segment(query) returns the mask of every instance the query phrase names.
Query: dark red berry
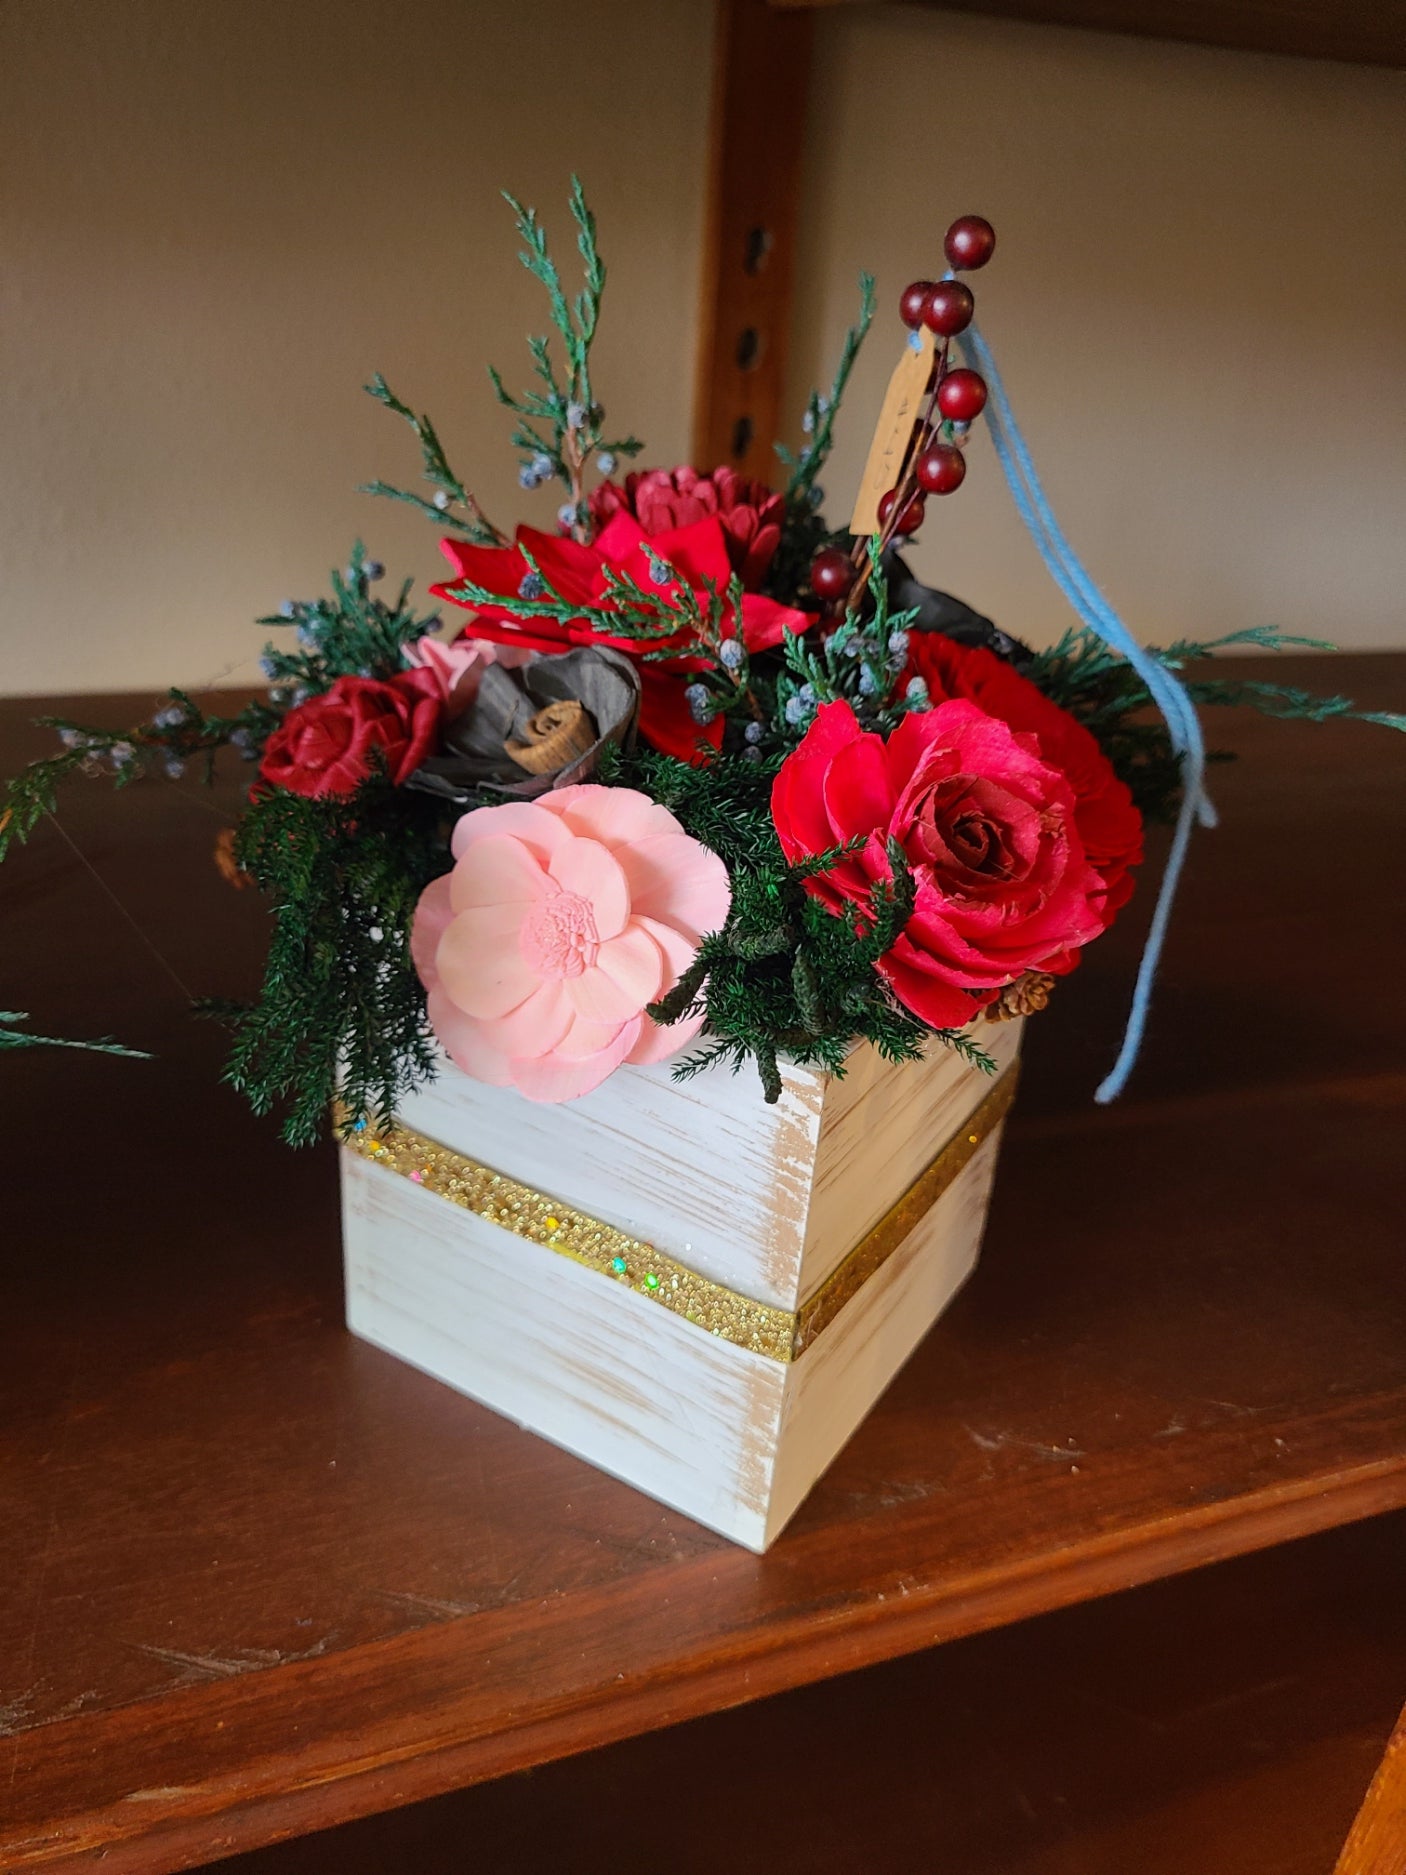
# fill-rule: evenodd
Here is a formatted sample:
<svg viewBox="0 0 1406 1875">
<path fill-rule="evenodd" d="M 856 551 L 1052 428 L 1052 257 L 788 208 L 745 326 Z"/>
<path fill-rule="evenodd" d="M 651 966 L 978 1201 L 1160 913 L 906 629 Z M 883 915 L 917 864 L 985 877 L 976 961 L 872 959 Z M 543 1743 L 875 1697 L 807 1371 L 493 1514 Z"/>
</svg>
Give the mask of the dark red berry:
<svg viewBox="0 0 1406 1875">
<path fill-rule="evenodd" d="M 937 392 L 937 405 L 942 417 L 955 422 L 970 422 L 980 415 L 987 401 L 987 389 L 985 381 L 977 371 L 960 367 L 948 373 L 942 380 Z"/>
<path fill-rule="evenodd" d="M 914 493 L 908 499 L 892 531 L 895 535 L 904 536 L 915 534 L 921 526 L 924 518 L 925 506 L 922 494 Z M 886 528 L 898 494 L 897 489 L 890 489 L 880 499 L 878 506 L 878 517 L 881 528 Z"/>
<path fill-rule="evenodd" d="M 962 451 L 951 444 L 938 443 L 932 445 L 917 459 L 914 472 L 919 486 L 928 493 L 946 495 L 959 487 L 966 473 L 966 462 Z"/>
<path fill-rule="evenodd" d="M 944 240 L 944 251 L 952 268 L 975 269 L 984 265 L 991 259 L 996 239 L 995 232 L 990 223 L 980 216 L 968 215 L 959 218 L 950 225 Z"/>
<path fill-rule="evenodd" d="M 906 326 L 915 329 L 921 325 L 926 304 L 935 282 L 923 280 L 914 282 L 905 288 L 900 299 L 900 316 Z"/>
<path fill-rule="evenodd" d="M 939 336 L 950 337 L 962 331 L 970 324 L 974 311 L 974 298 L 969 288 L 959 281 L 945 281 L 937 284 L 930 293 L 923 312 L 924 322 Z"/>
<path fill-rule="evenodd" d="M 826 601 L 838 600 L 848 593 L 854 582 L 856 570 L 848 555 L 841 548 L 828 548 L 817 554 L 810 567 L 810 585 L 816 595 Z"/>
</svg>

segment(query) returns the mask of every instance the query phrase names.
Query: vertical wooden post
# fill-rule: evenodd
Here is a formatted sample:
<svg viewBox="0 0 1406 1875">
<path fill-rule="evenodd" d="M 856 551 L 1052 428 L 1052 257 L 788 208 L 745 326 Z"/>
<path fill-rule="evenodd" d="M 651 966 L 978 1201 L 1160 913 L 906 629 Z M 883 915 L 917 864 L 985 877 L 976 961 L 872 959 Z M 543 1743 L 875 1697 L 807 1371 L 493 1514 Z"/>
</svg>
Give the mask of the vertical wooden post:
<svg viewBox="0 0 1406 1875">
<path fill-rule="evenodd" d="M 791 316 L 812 26 L 809 12 L 776 11 L 763 0 L 719 0 L 694 430 L 694 461 L 701 470 L 725 464 L 770 483 L 779 468 L 773 446 L 778 437 Z"/>
<path fill-rule="evenodd" d="M 1338 1861 L 1334 1875 L 1406 1875 L 1406 1712 L 1404 1710 Z"/>
</svg>

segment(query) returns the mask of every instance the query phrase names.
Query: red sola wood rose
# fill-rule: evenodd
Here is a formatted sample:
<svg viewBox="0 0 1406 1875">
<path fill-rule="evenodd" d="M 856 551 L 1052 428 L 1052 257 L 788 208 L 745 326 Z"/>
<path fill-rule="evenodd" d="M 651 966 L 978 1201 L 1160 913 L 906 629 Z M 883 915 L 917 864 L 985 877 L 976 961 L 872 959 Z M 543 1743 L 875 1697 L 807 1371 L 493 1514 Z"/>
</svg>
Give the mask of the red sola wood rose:
<svg viewBox="0 0 1406 1875">
<path fill-rule="evenodd" d="M 1000 657 L 985 647 L 962 645 L 939 632 L 910 632 L 907 678 L 922 677 L 933 705 L 954 697 L 967 698 L 1017 731 L 1035 735 L 1043 758 L 1063 773 L 1074 795 L 1076 827 L 1087 858 L 1103 880 L 1105 895 L 1102 905 L 1105 927 L 1130 897 L 1134 884 L 1131 871 L 1143 858 L 1143 822 L 1127 786 L 1116 775 L 1091 732 Z"/>
<path fill-rule="evenodd" d="M 1060 974 L 1073 966 L 1079 947 L 1101 934 L 1106 924 L 1104 880 L 1089 862 L 1079 835 L 1075 795 L 1062 772 L 1043 758 L 1034 735 L 1020 734 L 969 701 L 953 700 L 906 716 L 889 739 L 862 730 L 848 702 L 827 704 L 777 775 L 772 794 L 772 815 L 786 857 L 795 863 L 860 838 L 863 846 L 805 884 L 834 911 L 866 925 L 874 885 L 890 876 L 887 842 L 897 839 L 915 876 L 916 903 L 904 930 L 877 966 L 904 1007 L 934 1028 L 958 1028 L 1027 969 Z"/>
<path fill-rule="evenodd" d="M 265 781 L 297 794 L 311 797 L 350 795 L 372 772 L 373 752 L 380 751 L 390 780 L 398 785 L 404 782 L 434 748 L 443 710 L 440 685 L 432 672 L 422 669 L 405 672 L 387 681 L 348 676 L 337 679 L 328 691 L 291 710 L 266 744 L 259 771 Z"/>
</svg>

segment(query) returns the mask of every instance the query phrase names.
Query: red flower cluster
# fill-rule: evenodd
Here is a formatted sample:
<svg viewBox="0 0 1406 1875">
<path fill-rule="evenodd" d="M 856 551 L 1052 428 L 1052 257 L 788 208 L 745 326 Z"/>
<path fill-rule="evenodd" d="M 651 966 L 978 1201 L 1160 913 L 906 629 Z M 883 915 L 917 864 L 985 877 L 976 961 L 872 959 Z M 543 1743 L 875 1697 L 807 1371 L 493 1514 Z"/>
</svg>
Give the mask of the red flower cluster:
<svg viewBox="0 0 1406 1875">
<path fill-rule="evenodd" d="M 350 795 L 371 773 L 374 752 L 380 750 L 392 783 L 402 784 L 434 748 L 443 710 L 440 685 L 431 671 L 421 669 L 403 673 L 387 681 L 347 676 L 337 679 L 329 689 L 290 711 L 266 744 L 258 772 L 266 782 L 307 797 Z"/>
<path fill-rule="evenodd" d="M 938 632 L 911 632 L 907 678 L 922 677 L 934 704 L 950 698 L 967 698 L 1014 730 L 1036 735 L 1042 757 L 1063 773 L 1074 795 L 1076 828 L 1087 858 L 1103 880 L 1105 928 L 1130 897 L 1134 882 L 1130 872 L 1143 858 L 1143 824 L 1128 787 L 1116 776 L 1093 734 L 999 656 L 984 647 L 964 646 Z"/>
<path fill-rule="evenodd" d="M 599 531 L 619 511 L 634 517 L 650 541 L 715 515 L 723 527 L 730 562 L 747 590 L 756 590 L 764 579 L 780 542 L 785 506 L 782 495 L 724 465 L 706 475 L 686 465 L 669 471 L 659 469 L 629 473 L 622 484 L 606 482 L 593 491 L 589 502 L 592 519 Z"/>
<path fill-rule="evenodd" d="M 914 874 L 917 900 L 902 934 L 877 965 L 902 1003 L 932 1028 L 957 1028 L 1028 969 L 1062 975 L 1076 964 L 1080 947 L 1103 932 L 1132 887 L 1127 870 L 1141 857 L 1141 822 L 1129 796 L 1086 731 L 992 654 L 914 633 L 914 662 L 933 690 L 935 708 L 907 715 L 889 739 L 862 730 L 848 703 L 824 705 L 804 740 L 778 772 L 771 809 L 783 850 L 794 863 L 860 838 L 864 845 L 806 885 L 822 903 L 863 923 L 875 884 L 890 876 L 887 842 L 897 839 Z"/>
<path fill-rule="evenodd" d="M 514 547 L 479 547 L 451 538 L 440 543 L 460 579 L 509 600 L 532 593 L 532 571 L 521 549 L 525 548 L 554 592 L 570 604 L 610 611 L 608 573 L 627 574 L 644 592 L 657 591 L 666 601 L 687 587 L 706 605 L 706 585 L 724 593 L 733 573 L 724 525 L 716 514 L 649 537 L 638 520 L 621 507 L 590 545 L 521 526 Z M 658 661 L 651 656 L 669 642 L 602 634 L 586 619 L 522 618 L 507 605 L 484 604 L 457 596 L 454 580 L 430 588 L 437 597 L 474 610 L 473 636 L 551 655 L 578 645 L 605 645 L 642 661 L 641 734 L 657 749 L 685 760 L 694 760 L 700 742 L 721 745 L 721 721 L 701 727 L 692 719 L 684 694 L 689 674 L 703 667 L 701 660 L 686 655 Z M 806 614 L 757 593 L 745 592 L 739 616 L 725 620 L 725 634 L 740 635 L 750 653 L 777 645 L 786 631 L 801 632 L 811 623 Z M 679 577 L 661 584 L 654 580 L 654 567 L 664 561 Z"/>
</svg>

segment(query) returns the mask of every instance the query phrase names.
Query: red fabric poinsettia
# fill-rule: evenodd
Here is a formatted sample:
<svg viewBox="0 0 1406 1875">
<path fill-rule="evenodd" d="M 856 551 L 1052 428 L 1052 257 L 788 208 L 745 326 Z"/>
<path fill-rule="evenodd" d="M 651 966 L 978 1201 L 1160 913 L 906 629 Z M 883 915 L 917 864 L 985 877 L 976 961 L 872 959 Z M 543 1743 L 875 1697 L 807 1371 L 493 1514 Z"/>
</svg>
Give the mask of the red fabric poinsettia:
<svg viewBox="0 0 1406 1875">
<path fill-rule="evenodd" d="M 402 784 L 432 750 L 444 711 L 440 687 L 431 671 L 415 669 L 385 681 L 348 676 L 337 679 L 326 693 L 315 696 L 288 713 L 266 744 L 259 771 L 263 780 L 294 793 L 311 797 L 350 795 L 368 776 L 378 750 L 393 783 Z"/>
<path fill-rule="evenodd" d="M 783 850 L 794 863 L 859 839 L 863 845 L 805 883 L 809 891 L 836 912 L 867 925 L 874 886 L 891 875 L 887 842 L 899 842 L 915 880 L 915 906 L 902 932 L 877 965 L 904 1006 L 934 1028 L 958 1028 L 1027 970 L 1062 972 L 1105 925 L 1103 880 L 1084 854 L 1071 785 L 1030 734 L 1019 733 L 969 700 L 955 699 L 906 716 L 888 740 L 862 729 L 847 701 L 823 706 L 803 741 L 777 772 L 771 810 Z"/>
<path fill-rule="evenodd" d="M 1015 730 L 1036 735 L 1043 758 L 1064 774 L 1074 795 L 1076 826 L 1087 857 L 1104 882 L 1101 914 L 1106 927 L 1132 894 L 1134 882 L 1130 871 L 1143 859 L 1143 822 L 1128 788 L 1116 775 L 1092 734 L 1007 662 L 985 647 L 961 645 L 938 632 L 911 632 L 907 676 L 923 678 L 934 705 L 948 698 L 968 698 Z"/>
<path fill-rule="evenodd" d="M 507 600 L 532 592 L 531 570 L 522 550 L 526 549 L 551 589 L 569 603 L 608 610 L 608 572 L 628 574 L 642 589 L 668 600 L 686 587 L 706 606 L 708 582 L 723 594 L 733 574 L 722 523 L 715 515 L 649 538 L 637 519 L 622 510 L 609 519 L 592 546 L 522 526 L 512 547 L 489 548 L 447 538 L 440 545 L 455 568 L 456 578 L 430 589 L 441 599 L 471 608 L 475 612 L 474 636 L 552 654 L 579 645 L 606 645 L 638 659 L 669 646 L 669 640 L 619 637 L 598 632 L 587 619 L 520 618 L 509 608 L 458 596 L 455 583 L 465 580 Z M 685 760 L 697 760 L 700 744 L 721 745 L 721 722 L 700 727 L 691 716 L 684 694 L 690 674 L 702 667 L 698 658 L 642 661 L 641 733 L 655 748 Z M 750 653 L 778 645 L 786 631 L 802 632 L 810 621 L 805 614 L 756 593 L 743 593 L 739 617 L 725 620 L 724 635 L 741 637 Z M 677 580 L 657 585 L 651 570 L 662 559 L 679 575 Z"/>
<path fill-rule="evenodd" d="M 622 483 L 604 482 L 590 496 L 590 513 L 598 530 L 620 511 L 633 516 L 651 541 L 715 514 L 723 527 L 731 563 L 747 590 L 758 589 L 779 546 L 785 509 L 783 497 L 759 481 L 741 475 L 725 464 L 706 474 L 689 467 L 631 472 Z"/>
</svg>

